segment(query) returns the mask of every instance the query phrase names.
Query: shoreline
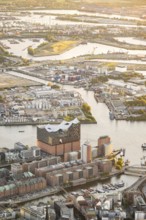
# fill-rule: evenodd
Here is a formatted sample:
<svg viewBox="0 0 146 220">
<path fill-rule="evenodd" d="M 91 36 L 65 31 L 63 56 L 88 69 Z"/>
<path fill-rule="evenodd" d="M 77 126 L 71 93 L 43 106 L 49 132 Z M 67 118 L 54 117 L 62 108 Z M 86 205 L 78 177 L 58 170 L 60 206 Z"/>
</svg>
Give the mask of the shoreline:
<svg viewBox="0 0 146 220">
<path fill-rule="evenodd" d="M 36 125 L 37 127 L 37 125 L 50 124 L 56 124 L 60 123 L 60 121 L 56 122 L 43 121 L 41 122 L 9 122 L 5 123 L 4 121 L 4 123 L 0 123 L 0 126 L 19 126 L 32 125 L 32 126 Z M 80 124 L 97 124 L 97 122 L 91 122 L 84 120 L 85 121 L 80 121 Z M 18 132 L 22 132 L 24 131 L 20 131 Z"/>
<path fill-rule="evenodd" d="M 79 41 L 75 42 L 71 44 L 64 49 L 60 49 L 60 51 L 56 52 L 55 51 L 51 51 L 51 49 L 49 52 L 48 48 L 45 48 L 45 45 L 46 47 L 48 46 L 51 48 L 53 48 L 53 45 L 56 43 L 52 43 L 49 45 L 49 41 L 46 46 L 45 44 L 44 46 L 44 50 L 46 50 L 48 54 L 43 54 L 43 47 L 42 50 L 40 48 L 40 53 L 39 55 L 39 50 L 37 53 L 38 47 L 39 49 L 39 46 L 33 50 L 35 51 L 36 50 L 36 52 L 34 52 L 34 54 L 32 55 L 28 53 L 30 56 L 34 57 L 38 57 L 42 58 L 40 57 L 53 56 L 58 56 L 76 47 L 80 45 L 81 43 L 82 42 Z M 57 42 L 58 44 L 63 42 L 60 41 Z"/>
<path fill-rule="evenodd" d="M 66 190 L 67 189 L 71 189 L 71 188 L 73 189 L 80 186 L 80 185 L 83 186 L 89 183 L 92 183 L 97 181 L 101 181 L 101 182 L 111 178 L 111 177 L 120 175 L 124 173 L 124 169 L 120 170 L 115 171 L 117 172 L 113 172 L 107 176 L 103 177 L 96 177 L 85 181 L 87 182 L 85 183 L 74 186 L 70 186 L 60 187 L 56 189 L 53 191 L 46 192 L 42 192 L 42 195 L 40 192 L 36 192 L 34 197 L 30 194 L 30 195 L 28 194 L 24 195 L 24 198 L 25 197 L 27 196 L 31 196 L 29 197 L 31 198 L 26 198 L 22 199 L 21 201 L 16 199 L 15 198 L 15 202 L 13 201 L 12 205 L 17 205 L 33 201 L 37 199 L 40 199 L 45 197 L 48 196 L 54 195 L 61 192 L 62 191 Z M 8 201 L 0 201 L 0 205 L 9 205 L 11 204 L 11 200 L 13 200 L 13 198 L 8 198 Z M 23 195 L 22 197 L 21 195 L 20 197 L 17 198 L 23 198 Z"/>
</svg>

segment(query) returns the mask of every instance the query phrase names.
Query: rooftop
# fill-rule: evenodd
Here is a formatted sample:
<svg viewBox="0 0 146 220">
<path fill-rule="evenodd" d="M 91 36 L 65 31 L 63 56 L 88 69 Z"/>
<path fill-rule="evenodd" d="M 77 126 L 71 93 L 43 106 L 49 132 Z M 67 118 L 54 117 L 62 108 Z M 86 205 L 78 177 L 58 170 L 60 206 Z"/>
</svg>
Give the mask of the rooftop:
<svg viewBox="0 0 146 220">
<path fill-rule="evenodd" d="M 55 125 L 49 124 L 45 126 L 45 129 L 49 132 L 56 132 L 60 130 L 64 131 L 69 129 L 72 125 L 73 124 L 78 124 L 79 122 L 79 121 L 77 118 L 69 122 L 65 121 L 64 121 L 60 124 L 59 125 Z"/>
</svg>

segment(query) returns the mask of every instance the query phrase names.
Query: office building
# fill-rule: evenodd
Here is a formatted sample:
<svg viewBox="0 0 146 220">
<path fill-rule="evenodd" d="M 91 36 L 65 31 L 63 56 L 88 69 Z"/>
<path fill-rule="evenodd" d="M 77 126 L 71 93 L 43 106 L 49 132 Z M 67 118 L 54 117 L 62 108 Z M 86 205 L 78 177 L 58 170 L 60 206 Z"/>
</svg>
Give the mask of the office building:
<svg viewBox="0 0 146 220">
<path fill-rule="evenodd" d="M 90 163 L 92 159 L 92 149 L 91 145 L 87 142 L 83 144 L 81 150 L 81 157 L 84 163 Z"/>
</svg>

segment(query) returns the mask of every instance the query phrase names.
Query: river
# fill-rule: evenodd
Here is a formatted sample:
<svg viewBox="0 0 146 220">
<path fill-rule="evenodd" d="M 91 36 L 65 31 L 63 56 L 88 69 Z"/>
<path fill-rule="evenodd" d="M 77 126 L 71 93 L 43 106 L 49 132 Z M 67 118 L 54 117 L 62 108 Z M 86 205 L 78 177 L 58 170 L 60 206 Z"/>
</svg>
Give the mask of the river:
<svg viewBox="0 0 146 220">
<path fill-rule="evenodd" d="M 111 25 L 115 26 L 124 27 L 135 28 L 139 26 L 135 23 L 131 24 L 128 24 L 129 21 L 142 21 L 144 20 L 138 17 L 127 16 L 123 16 L 115 14 L 95 13 L 86 12 L 74 10 L 31 10 L 29 14 L 30 15 L 21 16 L 17 15 L 16 18 L 17 18 L 23 22 L 26 22 L 35 24 L 39 24 L 51 27 L 51 26 L 58 25 L 80 25 L 97 26 L 95 27 L 102 26 L 107 26 Z M 96 23 L 85 22 L 84 19 L 80 22 L 71 21 L 67 20 L 60 20 L 56 18 L 61 15 L 68 15 L 86 16 L 99 18 L 106 18 L 111 19 L 110 22 L 111 23 L 105 23 L 104 21 L 100 23 L 96 22 Z M 117 19 L 117 22 L 115 23 L 114 19 Z M 141 25 L 141 27 L 145 27 L 143 26 Z M 121 21 L 121 23 L 118 22 Z M 127 21 L 127 23 L 124 22 Z"/>
<path fill-rule="evenodd" d="M 93 43 L 81 44 L 59 55 L 46 56 L 38 57 L 30 56 L 27 51 L 27 47 L 32 46 L 32 45 L 35 46 L 40 43 L 35 44 L 29 39 L 24 39 L 23 42 L 20 42 L 20 41 L 16 44 L 11 44 L 9 40 L 1 40 L 0 42 L 5 45 L 9 47 L 8 52 L 9 52 L 17 56 L 21 56 L 24 58 L 30 59 L 36 61 L 55 60 L 64 60 L 85 55 L 94 55 L 112 53 L 116 53 L 116 52 L 120 53 L 120 52 L 132 55 L 146 56 L 146 51 L 144 50 L 129 50 L 117 47 L 105 45 L 103 44 Z M 145 61 L 136 60 L 130 61 L 122 61 L 125 62 L 131 62 L 135 63 L 144 64 L 146 63 Z M 117 62 L 120 62 L 118 59 Z M 43 42 L 43 40 L 40 41 Z"/>
<path fill-rule="evenodd" d="M 146 46 L 146 40 L 142 40 L 131 37 L 116 37 L 115 39 L 119 41 L 120 42 L 124 42 L 129 44 L 136 45 Z"/>
<path fill-rule="evenodd" d="M 109 113 L 108 109 L 105 104 L 101 103 L 96 103 L 93 92 L 89 91 L 88 92 L 83 89 L 76 89 L 70 86 L 64 86 L 64 88 L 68 90 L 73 89 L 79 92 L 85 101 L 88 102 L 92 109 L 92 113 L 97 120 L 97 124 L 87 125 L 81 125 L 81 143 L 83 143 L 88 139 L 92 145 L 92 146 L 96 146 L 98 137 L 102 135 L 110 135 L 113 145 L 115 149 L 122 148 L 126 148 L 126 156 L 131 162 L 131 164 L 140 164 L 140 158 L 146 153 L 142 151 L 141 146 L 142 143 L 146 142 L 146 135 L 145 130 L 146 122 L 140 122 L 114 121 L 116 120 L 111 121 L 109 118 Z M 13 148 L 15 142 L 20 141 L 25 144 L 30 146 L 32 145 L 36 145 L 36 126 L 17 126 L 13 127 L 9 126 L 7 127 L 0 127 L 0 131 L 1 147 Z M 128 52 L 129 54 L 146 55 L 146 50 L 126 50 L 119 48 L 100 44 L 88 43 L 89 44 L 79 46 L 68 51 L 61 55 L 48 57 L 39 57 L 35 58 L 40 61 L 44 59 L 67 59 L 78 56 L 86 54 L 95 54 L 111 52 Z M 27 49 L 26 47 L 30 44 L 36 46 L 36 45 L 33 41 L 24 39 L 24 42 L 20 42 L 17 44 L 13 44 L 9 45 L 12 53 L 19 55 L 27 55 L 26 50 L 24 54 L 22 52 Z M 24 130 L 24 132 L 19 132 L 19 130 Z M 142 61 L 141 60 L 142 64 L 146 63 L 146 62 Z M 6 44 L 6 41 L 2 42 Z M 20 47 L 21 44 L 24 47 Z"/>
<path fill-rule="evenodd" d="M 122 48 L 95 43 L 89 42 L 83 45 L 79 45 L 59 55 L 48 56 L 38 57 L 30 56 L 28 53 L 27 48 L 30 46 L 34 48 L 45 41 L 44 39 L 40 39 L 37 43 L 30 39 L 24 39 L 20 41 L 16 40 L 16 43 L 11 42 L 12 39 L 7 40 L 0 40 L 0 42 L 8 48 L 8 52 L 18 56 L 36 61 L 55 60 L 63 60 L 85 55 L 93 55 L 112 53 L 121 52 L 130 55 L 146 56 L 146 51 L 141 49 L 142 50 L 129 50 Z M 93 26 L 97 25 L 102 26 L 112 25 L 107 22 L 102 24 L 100 23 L 87 23 L 83 21 L 81 22 L 75 22 L 58 20 L 56 19 L 57 15 L 68 15 L 66 14 L 78 15 L 93 16 L 107 18 L 115 18 L 127 20 L 144 20 L 137 17 L 123 16 L 114 14 L 94 13 L 80 12 L 76 10 L 34 10 L 29 11 L 29 15 L 21 15 L 20 11 L 17 15 L 15 12 L 14 17 L 23 22 L 27 25 L 32 23 L 43 24 L 47 26 L 56 25 L 73 25 L 73 28 L 84 25 L 88 27 L 89 25 Z M 117 38 L 117 40 L 126 42 L 130 44 L 134 44 L 145 45 L 146 42 L 142 40 L 130 38 Z M 128 27 L 132 27 L 137 28 L 137 25 L 114 24 L 116 27 L 122 25 Z M 3 28 L 3 20 L 1 24 Z M 141 61 L 141 65 L 145 63 Z M 141 28 L 144 26 L 140 26 Z M 11 21 L 14 22 L 16 21 Z M 132 61 L 135 62 L 137 61 Z"/>
<path fill-rule="evenodd" d="M 94 98 L 94 95 L 92 91 L 87 91 L 81 88 L 80 89 L 76 89 L 71 86 L 63 86 L 64 89 L 69 90 L 73 90 L 79 92 L 85 101 L 91 106 L 91 110 L 93 115 L 97 120 L 97 124 L 85 124 L 81 125 L 81 144 L 88 140 L 92 146 L 97 146 L 97 139 L 102 135 L 110 135 L 111 139 L 114 149 L 125 148 L 126 150 L 126 159 L 130 160 L 131 164 L 140 164 L 142 156 L 146 155 L 145 151 L 142 151 L 141 146 L 142 143 L 146 142 L 146 131 L 145 133 L 146 122 L 137 122 L 123 121 L 109 120 L 109 111 L 106 105 L 102 103 L 97 103 Z M 27 145 L 31 146 L 36 145 L 36 126 L 1 126 L 0 131 L 1 147 L 13 148 L 15 142 L 19 141 Z M 24 130 L 24 132 L 19 132 L 19 130 Z"/>
<path fill-rule="evenodd" d="M 74 10 L 32 10 L 30 11 L 33 15 L 35 13 L 48 14 L 52 14 L 65 15 L 63 14 L 68 15 L 79 15 L 94 16 L 98 17 L 111 18 L 123 19 L 128 20 L 135 20 L 139 21 L 144 20 L 138 17 L 122 15 L 114 14 L 96 13 L 98 12 L 93 13 L 95 12 L 89 12 Z"/>
<path fill-rule="evenodd" d="M 109 113 L 108 109 L 104 103 L 98 103 L 95 101 L 93 92 L 89 91 L 85 91 L 84 89 L 76 89 L 71 86 L 64 86 L 63 89 L 70 90 L 74 90 L 79 92 L 85 101 L 89 103 L 92 109 L 92 113 L 97 120 L 97 124 L 85 124 L 81 125 L 81 144 L 88 140 L 92 146 L 97 146 L 97 139 L 102 135 L 110 135 L 111 139 L 114 149 L 125 148 L 126 150 L 126 155 L 125 159 L 130 159 L 131 165 L 140 164 L 140 158 L 146 154 L 141 148 L 141 144 L 145 141 L 146 136 L 145 131 L 146 122 L 138 122 L 116 121 L 111 121 L 109 118 Z M 17 126 L 13 127 L 10 126 L 6 127 L 0 127 L 0 133 L 1 143 L 8 147 L 13 147 L 14 142 L 19 141 L 30 146 L 35 145 L 36 141 L 36 126 Z M 126 188 L 131 185 L 139 178 L 132 176 L 122 175 L 118 177 L 112 177 L 110 181 L 112 183 L 121 182 L 119 181 L 123 180 Z M 47 202 L 50 198 L 46 197 L 30 203 L 37 204 L 40 202 Z M 90 184 L 90 187 L 95 187 L 101 188 L 102 183 L 99 182 L 95 183 L 95 182 Z M 74 191 L 80 191 L 81 187 L 79 187 Z M 24 133 L 19 133 L 19 130 L 24 130 Z M 81 186 L 85 188 L 88 186 Z M 9 139 L 8 137 L 7 133 L 9 135 Z"/>
</svg>

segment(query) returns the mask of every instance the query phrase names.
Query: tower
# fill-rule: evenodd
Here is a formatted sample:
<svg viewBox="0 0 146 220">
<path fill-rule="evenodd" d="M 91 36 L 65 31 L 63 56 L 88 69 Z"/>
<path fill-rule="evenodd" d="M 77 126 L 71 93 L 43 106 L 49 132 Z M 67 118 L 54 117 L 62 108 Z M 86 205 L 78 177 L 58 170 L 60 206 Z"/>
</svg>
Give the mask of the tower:
<svg viewBox="0 0 146 220">
<path fill-rule="evenodd" d="M 92 159 L 92 149 L 91 145 L 87 142 L 83 144 L 81 150 L 81 157 L 83 161 L 83 162 L 88 163 L 90 163 Z"/>
<path fill-rule="evenodd" d="M 98 156 L 101 157 L 106 156 L 112 153 L 113 149 L 113 147 L 111 143 L 110 137 L 108 136 L 101 136 L 100 138 L 99 136 L 98 143 Z"/>
</svg>

